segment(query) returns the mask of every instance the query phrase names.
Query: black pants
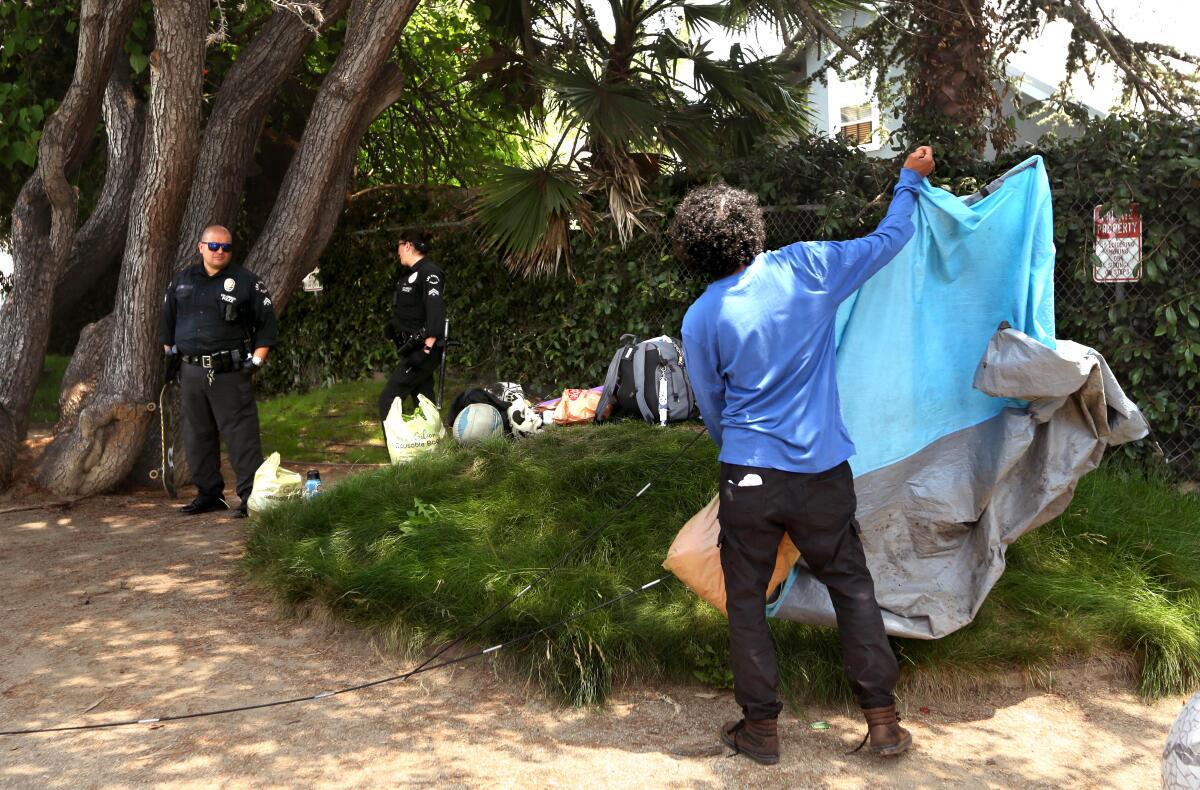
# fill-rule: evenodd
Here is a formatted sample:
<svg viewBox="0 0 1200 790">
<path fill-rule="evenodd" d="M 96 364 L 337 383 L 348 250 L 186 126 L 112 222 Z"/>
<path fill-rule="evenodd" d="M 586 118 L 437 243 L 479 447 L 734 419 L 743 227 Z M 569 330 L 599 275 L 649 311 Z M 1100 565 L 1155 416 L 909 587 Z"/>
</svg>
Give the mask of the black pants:
<svg viewBox="0 0 1200 790">
<path fill-rule="evenodd" d="M 403 360 L 390 376 L 379 399 L 379 418 L 381 423 L 386 420 L 394 399 L 398 397 L 411 400 L 411 409 L 417 409 L 419 395 L 423 394 L 434 401 L 435 391 L 434 375 L 438 368 L 443 352 L 441 348 L 435 347 L 421 364 L 411 367 Z"/>
<path fill-rule="evenodd" d="M 236 477 L 236 492 L 244 503 L 252 491 L 254 474 L 263 461 L 258 415 L 253 386 L 253 373 L 247 370 L 214 374 L 210 382 L 208 370 L 200 366 L 186 363 L 181 366 L 181 397 L 184 443 L 193 481 L 201 496 L 222 497 L 224 490 L 224 481 L 220 471 L 220 437 L 224 438 Z"/>
<path fill-rule="evenodd" d="M 748 719 L 776 719 L 782 707 L 778 694 L 778 665 L 767 624 L 765 591 L 771 576 L 781 538 L 786 531 L 817 578 L 827 586 L 836 614 L 846 676 L 862 708 L 889 706 L 898 674 L 897 662 L 887 640 L 871 576 L 866 563 L 855 520 L 856 500 L 852 474 L 848 462 L 822 473 L 804 474 L 722 463 L 721 468 L 719 516 L 721 531 L 720 553 L 726 589 L 735 698 Z"/>
</svg>

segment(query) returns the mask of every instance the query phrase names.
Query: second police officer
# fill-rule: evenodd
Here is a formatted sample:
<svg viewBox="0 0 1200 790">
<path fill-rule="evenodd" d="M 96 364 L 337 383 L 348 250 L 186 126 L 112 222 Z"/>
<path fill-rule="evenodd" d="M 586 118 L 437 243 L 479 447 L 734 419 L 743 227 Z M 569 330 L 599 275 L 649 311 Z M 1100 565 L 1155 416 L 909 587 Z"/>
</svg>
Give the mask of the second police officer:
<svg viewBox="0 0 1200 790">
<path fill-rule="evenodd" d="M 232 236 L 226 228 L 216 225 L 206 228 L 197 246 L 202 260 L 179 273 L 167 287 L 160 327 L 160 340 L 168 357 L 168 369 L 178 369 L 181 383 L 182 428 L 186 453 L 198 494 L 181 512 L 191 515 L 228 509 L 220 467 L 220 439 L 224 437 L 236 479 L 236 490 L 241 500 L 234 517 L 245 517 L 255 472 L 263 461 L 252 373 L 263 365 L 277 337 L 276 315 L 266 287 L 255 274 L 232 262 Z"/>
<path fill-rule="evenodd" d="M 393 296 L 392 313 L 386 333 L 396 344 L 401 361 L 388 380 L 379 399 L 379 419 L 384 423 L 395 398 L 410 399 L 416 408 L 418 394 L 434 399 L 434 374 L 444 352 L 446 313 L 444 297 L 444 271 L 427 256 L 431 247 L 428 233 L 416 231 L 401 236 L 397 246 L 397 256 L 401 265 L 401 275 Z"/>
</svg>

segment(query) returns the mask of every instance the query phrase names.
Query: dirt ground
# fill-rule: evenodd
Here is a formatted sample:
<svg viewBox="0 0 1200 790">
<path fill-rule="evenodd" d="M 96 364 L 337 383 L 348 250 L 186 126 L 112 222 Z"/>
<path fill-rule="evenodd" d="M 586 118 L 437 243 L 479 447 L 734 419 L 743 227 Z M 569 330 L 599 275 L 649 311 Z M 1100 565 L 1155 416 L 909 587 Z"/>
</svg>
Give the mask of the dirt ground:
<svg viewBox="0 0 1200 790">
<path fill-rule="evenodd" d="M 955 698 L 905 699 L 905 719 L 918 744 L 912 753 L 891 762 L 846 752 L 862 737 L 862 721 L 846 709 L 812 706 L 782 718 L 782 763 L 765 769 L 715 747 L 715 728 L 736 713 L 731 694 L 693 684 L 623 688 L 603 710 L 563 709 L 482 661 L 412 679 L 315 702 L 184 722 L 81 732 L 0 738 L 0 785 L 7 787 L 113 787 L 137 785 L 271 787 L 478 786 L 915 787 L 1158 787 L 1162 744 L 1183 697 L 1144 706 L 1116 675 L 1091 668 L 1062 672 L 1051 693 L 1005 684 Z M 0 730 L 145 718 L 310 694 L 392 674 L 404 667 L 360 639 L 314 622 L 285 618 L 236 569 L 246 525 L 222 515 L 186 518 L 163 495 L 97 497 L 66 507 L 44 507 L 51 498 L 28 492 L 0 503 Z M 830 730 L 813 730 L 808 724 L 827 720 Z"/>
</svg>

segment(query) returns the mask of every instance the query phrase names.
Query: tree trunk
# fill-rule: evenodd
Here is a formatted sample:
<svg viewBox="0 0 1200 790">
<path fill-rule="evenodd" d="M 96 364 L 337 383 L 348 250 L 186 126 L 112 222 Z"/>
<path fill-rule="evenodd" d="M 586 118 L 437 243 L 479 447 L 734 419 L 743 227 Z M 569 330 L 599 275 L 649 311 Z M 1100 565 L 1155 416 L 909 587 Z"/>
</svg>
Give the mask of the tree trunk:
<svg viewBox="0 0 1200 790">
<path fill-rule="evenodd" d="M 963 0 L 947 7 L 938 0 L 914 0 L 913 34 L 910 40 L 913 53 L 909 70 L 911 85 L 905 108 L 905 122 L 911 134 L 922 143 L 932 143 L 940 152 L 955 151 L 955 141 L 964 141 L 969 149 L 981 154 L 991 133 L 998 151 L 1006 144 L 1006 131 L 989 122 L 1000 103 L 993 83 L 1004 75 L 996 73 L 992 35 L 993 13 L 983 0 Z"/>
<path fill-rule="evenodd" d="M 295 269 L 300 272 L 301 279 L 316 267 L 320 257 L 335 231 L 343 209 L 358 153 L 359 143 L 374 120 L 399 99 L 403 93 L 406 76 L 395 66 L 386 63 L 381 75 L 372 87 L 372 92 L 353 133 L 354 144 L 338 154 L 339 159 L 333 181 L 326 190 L 324 206 L 317 213 L 317 223 L 310 245 L 303 253 L 303 257 Z"/>
<path fill-rule="evenodd" d="M 208 224 L 234 225 L 248 169 L 253 163 L 262 127 L 278 91 L 294 71 L 297 63 L 315 36 L 298 13 L 279 8 L 242 52 L 224 80 L 206 124 L 186 207 L 180 224 L 172 270 L 180 270 L 196 260 L 194 243 Z M 127 112 L 113 120 L 124 123 L 115 136 L 110 130 L 109 163 L 102 200 L 79 234 L 73 265 L 60 284 L 55 313 L 68 309 L 120 260 L 128 223 L 128 208 L 140 165 L 141 135 L 144 113 L 139 106 L 137 115 Z M 108 357 L 111 331 L 93 332 L 86 345 L 82 334 L 70 366 L 84 368 L 93 374 L 64 385 L 60 407 L 79 411 L 96 386 L 99 369 L 88 358 Z M 134 466 L 135 483 L 144 483 L 138 471 L 146 465 L 143 459 L 160 454 L 157 424 L 153 418 L 146 445 Z M 322 8 L 325 28 L 334 23 L 347 9 L 350 0 L 326 0 Z M 110 179 L 115 180 L 112 162 L 123 160 L 124 182 L 110 186 Z M 114 109 L 130 107 L 131 92 L 125 104 L 117 105 L 113 94 Z M 136 135 L 125 126 L 133 120 L 139 125 Z M 81 253 L 98 246 L 98 251 L 85 259 Z M 186 462 L 181 456 L 175 468 L 186 471 Z M 108 316 L 97 324 L 112 326 Z M 110 124 L 107 114 L 110 96 L 106 96 L 106 124 Z M 60 423 L 60 432 L 75 425 Z"/>
<path fill-rule="evenodd" d="M 54 294 L 53 325 L 63 322 L 104 276 L 119 263 L 125 243 L 129 209 L 139 170 L 145 118 L 144 106 L 130 85 L 128 64 L 123 58 L 114 64 L 104 97 L 102 110 L 107 143 L 107 160 L 105 178 L 98 202 L 76 236 L 69 263 L 59 278 Z"/>
<path fill-rule="evenodd" d="M 265 227 L 245 264 L 264 279 L 280 312 L 309 269 L 304 268 L 321 251 L 320 234 L 324 223 L 340 212 L 344 199 L 346 154 L 354 152 L 371 119 L 363 120 L 372 104 L 373 88 L 383 72 L 387 60 L 418 0 L 395 0 L 391 2 L 355 1 L 352 6 L 343 48 L 322 84 L 309 115 L 302 139 Z M 338 196 L 330 200 L 332 188 L 341 184 Z"/>
<path fill-rule="evenodd" d="M 294 71 L 297 63 L 315 36 L 296 12 L 277 8 L 257 36 L 243 51 L 223 81 L 205 128 L 194 179 L 180 228 L 174 267 L 176 272 L 197 261 L 195 245 L 207 225 L 222 224 L 235 231 L 245 179 L 254 159 L 261 132 L 277 93 Z M 336 21 L 350 4 L 348 0 L 325 0 L 321 8 L 326 27 Z"/>
<path fill-rule="evenodd" d="M 17 442 L 26 435 L 29 411 L 43 366 L 52 318 L 50 306 L 57 281 L 71 254 L 76 229 L 78 197 L 72 182 L 96 126 L 106 83 L 137 4 L 135 0 L 84 0 L 80 11 L 78 48 L 74 77 L 58 109 L 47 119 L 40 142 L 37 168 L 20 192 L 12 213 L 13 289 L 0 311 L 0 410 L 0 486 L 5 485 L 11 476 Z"/>
<path fill-rule="evenodd" d="M 108 362 L 101 373 L 97 388 L 70 433 L 58 433 L 45 454 L 38 481 L 58 494 L 88 495 L 111 488 L 128 474 L 144 443 L 151 413 L 147 407 L 157 396 L 156 380 L 162 354 L 156 332 L 162 296 L 172 270 L 178 231 L 196 159 L 208 5 L 190 0 L 154 0 L 156 49 L 150 56 L 151 86 L 142 166 L 130 211 L 128 236 L 118 289 Z"/>
<path fill-rule="evenodd" d="M 74 353 L 62 379 L 59 397 L 59 419 L 55 429 L 55 434 L 67 432 L 74 428 L 84 407 L 98 386 L 104 360 L 108 358 L 108 346 L 112 335 L 113 313 L 98 321 L 87 325 L 82 330 Z"/>
</svg>

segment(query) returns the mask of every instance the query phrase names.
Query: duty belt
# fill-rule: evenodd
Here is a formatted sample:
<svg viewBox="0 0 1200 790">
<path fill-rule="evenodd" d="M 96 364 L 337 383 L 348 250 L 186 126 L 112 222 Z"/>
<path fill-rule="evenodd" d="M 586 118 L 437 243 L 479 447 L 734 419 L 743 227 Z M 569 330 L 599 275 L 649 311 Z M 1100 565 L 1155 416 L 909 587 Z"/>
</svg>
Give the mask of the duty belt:
<svg viewBox="0 0 1200 790">
<path fill-rule="evenodd" d="M 226 372 L 240 369 L 244 357 L 241 351 L 235 350 L 226 350 L 211 354 L 195 355 L 182 354 L 182 361 L 189 364 L 196 365 L 217 372 Z"/>
</svg>

